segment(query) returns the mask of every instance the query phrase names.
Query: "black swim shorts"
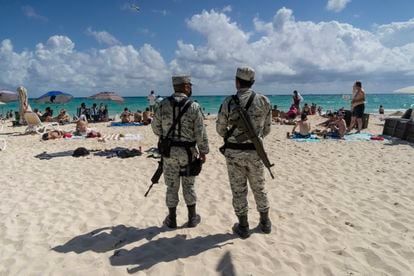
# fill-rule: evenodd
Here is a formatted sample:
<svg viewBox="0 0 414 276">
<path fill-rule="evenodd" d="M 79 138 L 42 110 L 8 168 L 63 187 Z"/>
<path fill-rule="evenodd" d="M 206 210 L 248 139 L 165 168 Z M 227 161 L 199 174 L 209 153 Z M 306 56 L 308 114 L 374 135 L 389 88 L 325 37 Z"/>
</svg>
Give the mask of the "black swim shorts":
<svg viewBox="0 0 414 276">
<path fill-rule="evenodd" d="M 365 106 L 364 104 L 360 104 L 360 105 L 355 106 L 353 110 L 352 115 L 353 117 L 362 118 L 363 118 Z"/>
</svg>

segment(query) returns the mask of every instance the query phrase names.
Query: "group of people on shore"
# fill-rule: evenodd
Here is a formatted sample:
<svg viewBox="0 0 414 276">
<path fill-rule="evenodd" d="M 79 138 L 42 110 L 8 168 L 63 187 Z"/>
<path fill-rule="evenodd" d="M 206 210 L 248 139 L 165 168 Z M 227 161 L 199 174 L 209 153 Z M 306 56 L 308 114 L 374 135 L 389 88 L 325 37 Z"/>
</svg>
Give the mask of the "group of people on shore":
<svg viewBox="0 0 414 276">
<path fill-rule="evenodd" d="M 348 127 L 345 118 L 345 108 L 343 107 L 334 113 L 330 111 L 323 115 L 321 114 L 322 108 L 320 106 L 316 109 L 316 105 L 312 103 L 310 108 L 307 103 L 305 103 L 300 114 L 300 121 L 293 121 L 299 112 L 300 108 L 298 106 L 303 99 L 297 91 L 294 91 L 293 96 L 293 103 L 291 107 L 291 110 L 286 113 L 286 121 L 281 121 L 283 123 L 289 123 L 294 124 L 294 126 L 291 133 L 287 132 L 287 138 L 309 138 L 313 134 L 320 135 L 325 138 L 328 137 L 343 139 L 345 138 L 343 137 L 357 126 L 357 133 L 361 132 L 363 125 L 363 119 L 365 107 L 365 92 L 360 81 L 356 81 L 353 86 L 353 89 L 351 105 L 351 120 Z M 308 115 L 312 115 L 316 113 L 317 110 L 320 116 L 328 117 L 328 120 L 317 125 L 325 128 L 321 130 L 319 128 L 312 131 L 310 123 L 308 120 Z M 378 113 L 383 114 L 384 110 L 381 105 Z M 280 119 L 276 116 L 275 121 L 280 121 Z M 292 108 L 295 112 L 291 112 Z M 299 131 L 295 131 L 298 127 Z"/>
<path fill-rule="evenodd" d="M 78 119 L 81 115 L 84 115 L 89 122 L 108 122 L 109 120 L 108 106 L 103 104 L 104 103 L 100 103 L 99 108 L 96 103 L 93 103 L 91 107 L 87 107 L 85 103 L 81 103 L 80 107 L 77 110 L 77 115 Z"/>
<path fill-rule="evenodd" d="M 154 115 L 154 112 L 150 111 L 150 109 L 148 106 L 143 113 L 140 109 L 135 112 L 131 112 L 126 106 L 120 116 L 121 122 L 122 123 L 132 123 L 130 122 L 141 123 L 145 125 L 146 125 L 150 124 Z"/>
</svg>

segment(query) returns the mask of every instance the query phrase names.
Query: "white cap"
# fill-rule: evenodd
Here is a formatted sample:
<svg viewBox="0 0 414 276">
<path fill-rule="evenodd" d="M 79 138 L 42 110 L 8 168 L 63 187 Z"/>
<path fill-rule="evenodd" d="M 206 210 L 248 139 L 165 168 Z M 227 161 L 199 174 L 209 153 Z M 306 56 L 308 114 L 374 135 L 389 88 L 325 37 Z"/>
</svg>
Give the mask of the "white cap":
<svg viewBox="0 0 414 276">
<path fill-rule="evenodd" d="M 254 69 L 248 66 L 244 66 L 246 67 L 239 67 L 237 68 L 236 77 L 238 77 L 240 79 L 247 81 L 254 81 L 255 79 L 255 73 Z"/>
<path fill-rule="evenodd" d="M 181 75 L 183 76 L 174 76 L 172 77 L 172 81 L 173 85 L 177 85 L 184 84 L 188 83 L 191 84 L 191 80 L 190 76 L 186 75 Z"/>
</svg>

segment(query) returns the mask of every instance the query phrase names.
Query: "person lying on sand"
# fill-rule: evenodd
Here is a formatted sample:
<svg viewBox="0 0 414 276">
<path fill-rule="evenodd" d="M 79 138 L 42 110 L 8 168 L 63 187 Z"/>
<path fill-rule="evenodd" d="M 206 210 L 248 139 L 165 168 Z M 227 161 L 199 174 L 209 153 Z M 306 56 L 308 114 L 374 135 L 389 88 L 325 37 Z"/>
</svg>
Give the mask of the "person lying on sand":
<svg viewBox="0 0 414 276">
<path fill-rule="evenodd" d="M 101 137 L 101 134 L 90 128 L 88 128 L 88 123 L 82 120 L 79 120 L 76 124 L 76 129 L 74 133 L 73 131 L 73 135 L 78 136 L 85 136 L 89 138 L 97 137 Z"/>
<path fill-rule="evenodd" d="M 73 135 L 69 132 L 58 130 L 53 130 L 43 134 L 42 136 L 42 140 L 52 140 L 65 137 L 70 137 Z"/>
</svg>

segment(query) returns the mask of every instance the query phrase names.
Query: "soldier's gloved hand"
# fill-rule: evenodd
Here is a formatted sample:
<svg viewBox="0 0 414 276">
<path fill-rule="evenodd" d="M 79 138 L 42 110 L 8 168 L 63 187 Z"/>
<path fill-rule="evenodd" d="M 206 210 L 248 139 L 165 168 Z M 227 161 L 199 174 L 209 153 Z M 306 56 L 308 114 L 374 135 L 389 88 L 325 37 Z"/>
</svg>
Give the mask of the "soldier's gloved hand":
<svg viewBox="0 0 414 276">
<path fill-rule="evenodd" d="M 206 154 L 202 153 L 200 153 L 199 156 L 200 159 L 204 164 L 206 160 Z"/>
</svg>

